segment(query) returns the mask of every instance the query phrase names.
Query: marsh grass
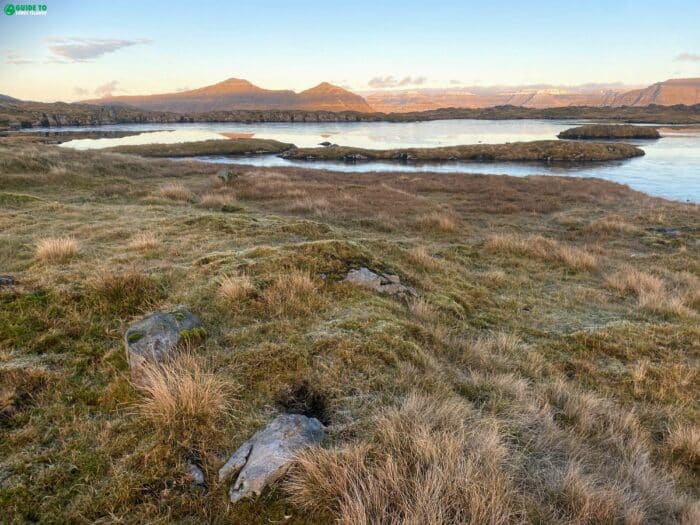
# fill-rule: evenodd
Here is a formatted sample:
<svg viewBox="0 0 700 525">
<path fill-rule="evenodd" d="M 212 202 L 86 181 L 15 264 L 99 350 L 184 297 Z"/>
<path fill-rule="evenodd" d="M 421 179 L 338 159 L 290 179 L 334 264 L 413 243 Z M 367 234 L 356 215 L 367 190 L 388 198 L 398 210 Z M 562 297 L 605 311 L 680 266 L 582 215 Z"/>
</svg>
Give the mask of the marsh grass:
<svg viewBox="0 0 700 525">
<path fill-rule="evenodd" d="M 269 310 L 277 315 L 296 316 L 311 312 L 315 305 L 319 304 L 319 299 L 317 295 L 318 285 L 308 271 L 293 268 L 277 277 L 271 285 L 262 292 L 262 298 L 264 303 Z"/>
<path fill-rule="evenodd" d="M 158 195 L 167 199 L 177 201 L 190 202 L 194 200 L 194 193 L 181 183 L 172 182 L 164 185 L 158 190 Z"/>
<path fill-rule="evenodd" d="M 217 281 L 219 286 L 218 294 L 224 301 L 230 304 L 235 303 L 247 297 L 255 291 L 255 286 L 251 278 L 247 274 L 237 273 L 238 274 L 229 275 L 220 277 Z"/>
<path fill-rule="evenodd" d="M 598 266 L 597 258 L 592 254 L 584 250 L 538 235 L 521 238 L 508 234 L 497 234 L 489 237 L 485 240 L 484 246 L 487 251 L 498 254 L 526 256 L 548 261 L 557 262 L 576 270 L 593 270 Z"/>
<path fill-rule="evenodd" d="M 147 231 L 145 232 L 140 232 L 131 239 L 128 244 L 129 249 L 140 251 L 153 250 L 160 246 L 160 241 L 157 235 L 152 232 Z"/>
<path fill-rule="evenodd" d="M 421 216 L 416 219 L 416 226 L 422 230 L 449 233 L 453 232 L 457 230 L 457 223 L 452 215 L 450 215 L 443 212 L 433 212 Z"/>
</svg>

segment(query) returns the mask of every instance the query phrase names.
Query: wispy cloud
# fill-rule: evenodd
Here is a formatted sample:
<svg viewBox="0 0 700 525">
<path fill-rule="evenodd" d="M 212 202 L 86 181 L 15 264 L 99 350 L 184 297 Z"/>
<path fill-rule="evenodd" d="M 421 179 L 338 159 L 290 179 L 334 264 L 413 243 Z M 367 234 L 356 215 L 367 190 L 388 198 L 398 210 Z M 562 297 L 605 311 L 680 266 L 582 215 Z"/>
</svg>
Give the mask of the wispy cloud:
<svg viewBox="0 0 700 525">
<path fill-rule="evenodd" d="M 390 75 L 382 77 L 381 76 L 370 79 L 368 83 L 369 87 L 376 88 L 382 88 L 401 87 L 413 85 L 423 85 L 426 81 L 426 77 L 422 76 L 407 76 L 399 80 Z"/>
<path fill-rule="evenodd" d="M 80 96 L 84 96 L 88 94 L 88 90 L 84 88 L 80 87 L 74 87 L 74 94 Z"/>
<path fill-rule="evenodd" d="M 69 37 L 53 37 L 48 39 L 49 45 L 49 50 L 55 55 L 69 62 L 83 62 L 91 60 L 126 47 L 142 44 L 149 44 L 151 41 L 147 39 L 105 39 L 91 38 Z"/>
<path fill-rule="evenodd" d="M 700 54 L 690 53 L 688 53 L 684 52 L 677 55 L 674 59 L 674 61 L 691 62 L 700 62 Z"/>
<path fill-rule="evenodd" d="M 27 58 L 13 51 L 8 51 L 5 55 L 5 62 L 9 64 L 19 65 L 36 63 L 36 61 Z"/>
<path fill-rule="evenodd" d="M 94 94 L 100 97 L 109 97 L 113 96 L 113 93 L 118 90 L 118 81 L 114 80 L 106 83 L 99 86 L 94 90 Z"/>
</svg>

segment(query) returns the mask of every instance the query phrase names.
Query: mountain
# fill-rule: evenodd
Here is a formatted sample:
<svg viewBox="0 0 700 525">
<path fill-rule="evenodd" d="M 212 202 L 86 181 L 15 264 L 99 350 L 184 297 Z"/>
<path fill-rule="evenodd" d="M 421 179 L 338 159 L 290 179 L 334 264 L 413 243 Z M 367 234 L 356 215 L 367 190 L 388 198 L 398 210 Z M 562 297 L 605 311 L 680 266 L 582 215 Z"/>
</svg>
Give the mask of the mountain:
<svg viewBox="0 0 700 525">
<path fill-rule="evenodd" d="M 700 78 L 691 78 L 689 79 L 673 79 L 654 84 L 646 88 L 627 92 L 617 98 L 614 105 L 646 106 L 651 104 L 666 105 L 674 105 L 678 104 L 691 105 L 700 103 Z"/>
<path fill-rule="evenodd" d="M 142 109 L 156 111 L 168 111 L 182 113 L 197 113 L 215 111 L 246 110 L 311 110 L 372 112 L 373 110 L 363 98 L 344 89 L 325 82 L 305 91 L 298 93 L 291 90 L 270 90 L 258 87 L 246 80 L 231 78 L 217 84 L 183 92 L 136 96 L 113 96 L 84 101 L 91 104 L 110 105 L 127 105 Z"/>
<path fill-rule="evenodd" d="M 533 108 L 550 108 L 574 106 L 611 107 L 623 106 L 672 105 L 680 104 L 691 105 L 700 103 L 700 79 L 671 79 L 645 88 L 632 90 L 618 86 L 589 86 L 569 87 L 535 86 L 509 87 L 499 86 L 487 88 L 475 86 L 457 89 L 429 89 L 381 91 L 365 93 L 365 99 L 375 110 L 385 112 L 398 112 L 430 110 L 449 107 L 464 108 L 481 108 L 505 105 L 519 106 Z"/>
</svg>

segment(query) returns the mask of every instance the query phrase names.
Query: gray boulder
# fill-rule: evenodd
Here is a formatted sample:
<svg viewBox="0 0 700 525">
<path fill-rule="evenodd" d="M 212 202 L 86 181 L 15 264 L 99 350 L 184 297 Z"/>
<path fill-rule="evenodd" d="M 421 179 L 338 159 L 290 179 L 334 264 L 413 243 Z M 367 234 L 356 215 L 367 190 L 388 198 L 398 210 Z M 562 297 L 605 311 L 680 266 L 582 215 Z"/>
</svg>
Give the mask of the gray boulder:
<svg viewBox="0 0 700 525">
<path fill-rule="evenodd" d="M 188 337 L 203 337 L 205 333 L 200 319 L 183 308 L 179 308 L 171 312 L 159 312 L 151 314 L 130 326 L 124 337 L 124 342 L 133 381 L 138 384 L 143 367 L 147 363 L 158 363 L 169 357 L 176 348 L 181 339 Z"/>
<path fill-rule="evenodd" d="M 243 498 L 260 495 L 264 488 L 273 483 L 283 476 L 291 464 L 295 453 L 303 448 L 315 445 L 321 442 L 324 436 L 324 427 L 318 419 L 296 414 L 283 414 L 276 418 L 237 449 L 231 457 L 219 471 L 219 479 L 222 483 L 237 474 L 239 474 L 229 490 L 230 501 L 234 503 Z"/>
<path fill-rule="evenodd" d="M 351 270 L 346 276 L 345 281 L 383 294 L 394 295 L 406 295 L 417 296 L 416 291 L 412 287 L 401 284 L 399 276 L 391 274 L 377 274 L 365 267 L 362 267 L 358 270 Z"/>
<path fill-rule="evenodd" d="M 8 275 L 0 275 L 0 286 L 11 286 L 16 284 L 16 281 L 12 276 Z"/>
<path fill-rule="evenodd" d="M 230 182 L 238 178 L 238 173 L 234 170 L 230 168 L 224 168 L 219 170 L 216 175 L 218 179 L 225 183 Z"/>
</svg>

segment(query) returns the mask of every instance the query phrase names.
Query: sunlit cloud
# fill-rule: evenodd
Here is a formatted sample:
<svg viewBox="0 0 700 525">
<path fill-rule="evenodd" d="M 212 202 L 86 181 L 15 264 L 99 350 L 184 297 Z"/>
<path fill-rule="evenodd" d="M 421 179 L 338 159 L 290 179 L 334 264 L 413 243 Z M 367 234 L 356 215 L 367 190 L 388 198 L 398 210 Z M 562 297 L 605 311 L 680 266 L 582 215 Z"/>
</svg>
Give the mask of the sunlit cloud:
<svg viewBox="0 0 700 525">
<path fill-rule="evenodd" d="M 700 54 L 688 53 L 683 52 L 677 55 L 674 59 L 674 61 L 691 62 L 700 62 Z"/>
<path fill-rule="evenodd" d="M 369 87 L 376 88 L 386 88 L 422 85 L 426 82 L 426 77 L 422 76 L 407 76 L 399 80 L 390 75 L 382 77 L 380 76 L 370 79 L 368 83 Z"/>
<path fill-rule="evenodd" d="M 35 63 L 36 61 L 27 58 L 13 51 L 8 51 L 5 55 L 5 62 L 8 64 L 18 65 L 31 64 Z"/>
<path fill-rule="evenodd" d="M 49 50 L 57 56 L 70 62 L 85 62 L 133 45 L 146 44 L 152 42 L 147 39 L 135 39 L 131 40 L 121 39 L 104 39 L 72 37 L 53 37 L 48 39 L 49 44 Z"/>
<path fill-rule="evenodd" d="M 114 92 L 119 90 L 118 85 L 118 81 L 114 80 L 106 83 L 99 86 L 94 90 L 94 94 L 100 97 L 112 97 Z"/>
</svg>

